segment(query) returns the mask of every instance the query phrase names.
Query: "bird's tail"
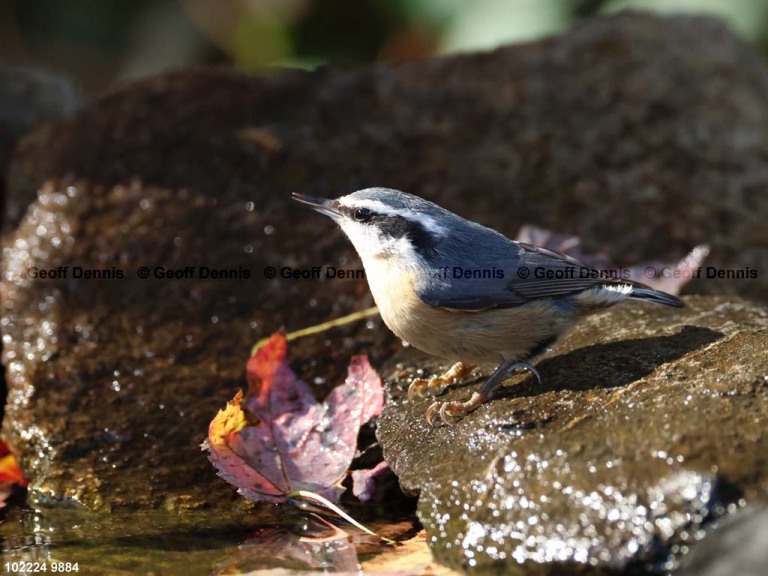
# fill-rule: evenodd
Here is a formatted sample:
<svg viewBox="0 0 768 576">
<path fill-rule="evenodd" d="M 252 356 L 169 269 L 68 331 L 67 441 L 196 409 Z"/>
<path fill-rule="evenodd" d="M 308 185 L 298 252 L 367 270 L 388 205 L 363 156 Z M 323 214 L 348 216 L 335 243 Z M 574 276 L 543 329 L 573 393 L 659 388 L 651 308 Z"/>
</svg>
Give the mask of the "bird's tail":
<svg viewBox="0 0 768 576">
<path fill-rule="evenodd" d="M 631 292 L 627 296 L 628 299 L 650 302 L 676 307 L 684 307 L 684 303 L 677 297 L 667 293 L 649 287 L 642 284 L 635 284 L 633 283 Z"/>
</svg>

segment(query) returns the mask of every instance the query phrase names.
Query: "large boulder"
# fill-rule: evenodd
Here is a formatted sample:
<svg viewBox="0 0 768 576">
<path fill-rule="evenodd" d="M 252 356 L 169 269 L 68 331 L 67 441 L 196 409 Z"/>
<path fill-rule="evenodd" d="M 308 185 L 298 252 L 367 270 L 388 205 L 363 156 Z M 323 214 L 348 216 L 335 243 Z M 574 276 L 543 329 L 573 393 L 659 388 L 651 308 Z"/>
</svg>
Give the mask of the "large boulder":
<svg viewBox="0 0 768 576">
<path fill-rule="evenodd" d="M 104 97 L 71 120 L 38 132 L 21 142 L 9 175 L 12 192 L 30 200 L 44 181 L 71 175 L 108 187 L 138 180 L 147 185 L 188 190 L 224 201 L 253 201 L 282 235 L 295 228 L 285 209 L 290 190 L 334 196 L 373 185 L 396 187 L 439 201 L 447 207 L 511 234 L 524 222 L 582 236 L 590 249 L 610 245 L 616 261 L 629 264 L 660 255 L 681 256 L 697 243 L 712 243 L 712 266 L 758 270 L 759 278 L 700 280 L 693 291 L 728 292 L 768 299 L 764 270 L 768 269 L 766 228 L 768 169 L 768 77 L 758 54 L 714 19 L 626 14 L 587 22 L 561 37 L 489 52 L 390 66 L 379 65 L 350 71 L 323 69 L 315 73 L 291 72 L 256 78 L 225 70 L 184 71 L 133 84 Z"/>
<path fill-rule="evenodd" d="M 429 401 L 413 405 L 406 400 L 402 369 L 394 365 L 386 374 L 389 394 L 377 433 L 386 457 L 407 493 L 420 494 L 419 513 L 437 558 L 455 567 L 507 574 L 512 567 L 523 565 L 525 574 L 562 573 L 563 567 L 622 569 L 631 566 L 661 571 L 674 566 L 714 519 L 746 502 L 766 500 L 768 489 L 768 309 L 739 300 L 710 297 L 688 297 L 685 310 L 669 309 L 640 304 L 623 305 L 585 320 L 538 364 L 542 385 L 529 375 L 506 387 L 498 397 L 453 426 L 430 427 L 423 416 Z M 465 387 L 447 393 L 446 399 L 462 399 L 470 393 Z M 396 358 L 392 362 L 413 365 L 412 359 Z"/>
</svg>

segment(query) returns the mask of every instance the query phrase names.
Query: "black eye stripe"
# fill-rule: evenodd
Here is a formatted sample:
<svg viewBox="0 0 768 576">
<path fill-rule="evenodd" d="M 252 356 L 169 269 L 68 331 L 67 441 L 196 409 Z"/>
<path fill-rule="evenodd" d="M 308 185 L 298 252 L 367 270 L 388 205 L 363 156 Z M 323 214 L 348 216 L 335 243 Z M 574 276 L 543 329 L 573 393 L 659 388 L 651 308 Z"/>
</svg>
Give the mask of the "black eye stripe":
<svg viewBox="0 0 768 576">
<path fill-rule="evenodd" d="M 364 207 L 354 207 L 344 206 L 339 209 L 344 215 L 356 221 L 366 224 L 374 224 L 385 234 L 393 238 L 408 237 L 416 251 L 427 258 L 436 255 L 436 239 L 421 223 L 398 215 L 382 214 Z"/>
<path fill-rule="evenodd" d="M 353 207 L 345 206 L 339 208 L 344 215 L 351 219 L 361 223 L 367 223 L 380 221 L 385 217 L 366 207 Z"/>
<path fill-rule="evenodd" d="M 381 230 L 388 235 L 394 238 L 399 238 L 406 237 L 410 239 L 412 245 L 417 252 L 427 257 L 433 257 L 436 253 L 436 241 L 434 237 L 421 223 L 399 216 L 387 216 L 382 218 L 380 225 Z"/>
</svg>

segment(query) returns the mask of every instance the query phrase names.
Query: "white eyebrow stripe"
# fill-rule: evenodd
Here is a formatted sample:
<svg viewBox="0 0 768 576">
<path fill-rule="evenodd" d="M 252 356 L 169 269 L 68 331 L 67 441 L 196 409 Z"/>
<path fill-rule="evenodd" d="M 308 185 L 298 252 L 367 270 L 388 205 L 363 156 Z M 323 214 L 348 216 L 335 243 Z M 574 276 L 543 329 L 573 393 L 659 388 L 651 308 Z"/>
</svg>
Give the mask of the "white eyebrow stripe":
<svg viewBox="0 0 768 576">
<path fill-rule="evenodd" d="M 420 223 L 425 228 L 431 232 L 441 236 L 447 235 L 447 230 L 436 222 L 434 218 L 424 214 L 415 212 L 404 216 L 407 219 Z"/>
<path fill-rule="evenodd" d="M 366 208 L 380 214 L 391 215 L 399 215 L 399 212 L 381 201 L 375 200 L 357 200 L 350 202 L 340 202 L 341 205 L 351 208 Z"/>
<path fill-rule="evenodd" d="M 391 216 L 398 216 L 417 223 L 421 225 L 429 231 L 440 236 L 446 236 L 448 232 L 447 229 L 437 223 L 434 218 L 426 214 L 418 212 L 397 210 L 386 204 L 377 200 L 370 200 L 366 199 L 349 202 L 341 202 L 341 205 L 351 208 L 366 208 L 376 213 Z"/>
</svg>

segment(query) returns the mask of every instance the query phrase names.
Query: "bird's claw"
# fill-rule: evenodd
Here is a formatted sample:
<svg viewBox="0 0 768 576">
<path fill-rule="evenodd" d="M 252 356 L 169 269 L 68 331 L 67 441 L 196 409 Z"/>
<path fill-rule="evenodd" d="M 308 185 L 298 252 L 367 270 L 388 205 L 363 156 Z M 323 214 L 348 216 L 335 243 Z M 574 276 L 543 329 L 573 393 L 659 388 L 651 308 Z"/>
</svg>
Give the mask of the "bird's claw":
<svg viewBox="0 0 768 576">
<path fill-rule="evenodd" d="M 527 370 L 533 374 L 537 379 L 538 383 L 541 384 L 541 376 L 538 370 L 532 365 L 524 361 L 520 361 L 516 362 L 510 366 L 507 371 L 507 375 L 511 374 L 515 369 L 519 368 L 523 368 Z"/>
<path fill-rule="evenodd" d="M 503 379 L 508 376 L 517 368 L 524 368 L 532 373 L 541 384 L 541 378 L 540 374 L 536 368 L 527 362 L 520 361 L 509 365 L 503 372 L 499 372 L 500 378 L 491 378 L 476 392 L 466 401 L 435 402 L 430 405 L 426 412 L 426 420 L 431 427 L 433 415 L 437 412 L 444 423 L 448 424 L 452 424 L 459 420 L 486 402 L 492 395 Z M 409 400 L 411 396 L 409 388 Z"/>
<path fill-rule="evenodd" d="M 416 397 L 420 398 L 429 395 L 438 395 L 432 392 L 436 386 L 434 383 L 437 377 L 433 376 L 428 379 L 422 378 L 416 378 L 412 380 L 408 388 L 407 394 L 408 400 L 412 404 Z"/>
<path fill-rule="evenodd" d="M 458 383 L 475 367 L 458 362 L 442 375 L 433 375 L 429 379 L 421 378 L 414 379 L 409 386 L 407 394 L 408 400 L 412 403 L 416 397 L 420 398 L 426 396 L 438 396 L 444 393 L 449 387 Z"/>
<path fill-rule="evenodd" d="M 459 420 L 474 410 L 487 401 L 487 397 L 479 392 L 475 392 L 469 400 L 462 402 L 458 401 L 444 402 L 435 402 L 430 405 L 426 412 L 426 419 L 429 425 L 433 425 L 432 419 L 436 411 L 439 415 L 441 420 L 446 424 L 452 424 Z"/>
</svg>

